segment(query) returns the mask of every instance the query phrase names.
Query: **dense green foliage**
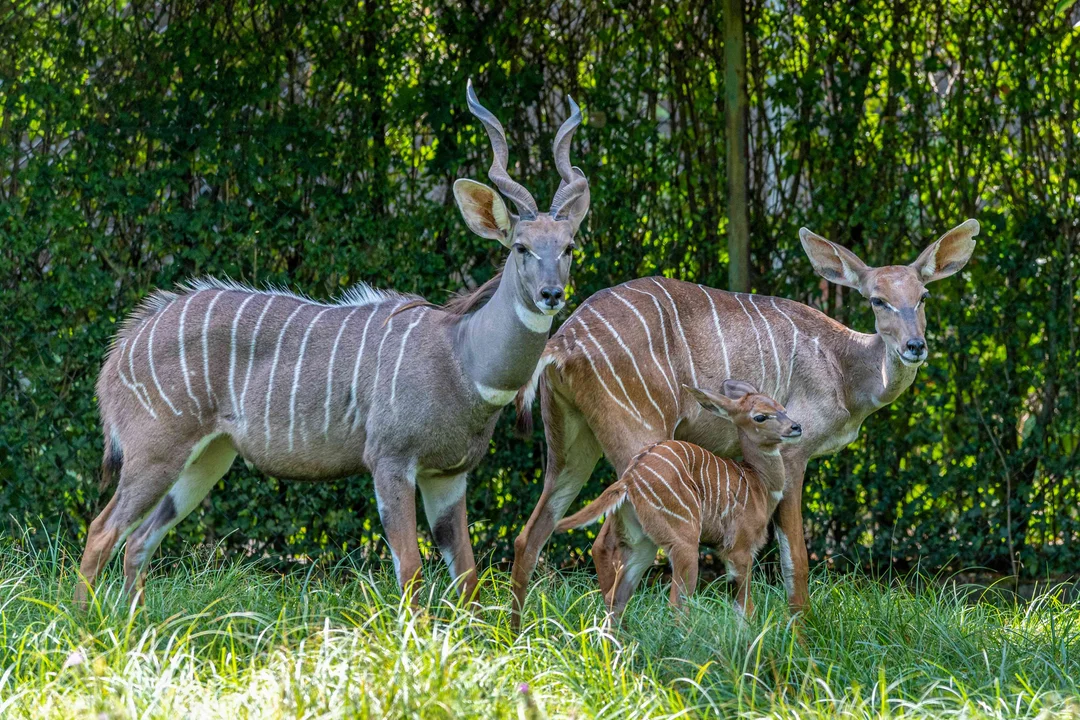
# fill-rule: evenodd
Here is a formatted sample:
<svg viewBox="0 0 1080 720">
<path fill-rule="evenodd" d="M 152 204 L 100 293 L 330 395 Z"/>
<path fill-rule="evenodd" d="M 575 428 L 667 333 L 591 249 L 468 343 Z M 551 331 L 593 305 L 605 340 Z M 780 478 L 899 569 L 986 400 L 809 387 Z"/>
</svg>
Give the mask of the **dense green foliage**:
<svg viewBox="0 0 1080 720">
<path fill-rule="evenodd" d="M 723 287 L 726 279 L 722 19 L 713 0 L 538 3 L 436 2 L 172 2 L 19 3 L 0 13 L 0 514 L 81 532 L 101 501 L 95 490 L 101 449 L 92 384 L 116 324 L 150 291 L 207 272 L 257 284 L 273 282 L 326 298 L 359 279 L 443 300 L 455 289 L 490 278 L 505 251 L 497 244 L 468 234 L 445 190 L 456 177 L 484 179 L 490 149 L 463 102 L 466 77 L 508 127 L 515 173 L 545 205 L 557 182 L 549 148 L 571 93 L 587 113 L 571 155 L 590 177 L 593 201 L 575 266 L 574 299 L 637 276 L 662 273 Z M 747 10 L 749 100 L 751 279 L 755 291 L 804 300 L 861 330 L 872 329 L 865 301 L 817 282 L 797 242 L 800 224 L 848 246 L 872 264 L 911 261 L 924 244 L 969 216 L 983 223 L 974 259 L 962 274 L 936 284 L 928 313 L 931 359 L 909 392 L 870 419 L 854 447 L 810 467 L 804 501 L 812 556 L 934 567 L 955 563 L 1037 573 L 1066 571 L 1080 562 L 1080 352 L 1077 325 L 1080 201 L 1077 142 L 1080 107 L 1080 9 L 1070 3 L 825 1 L 778 4 L 751 0 Z M 368 477 L 315 486 L 281 483 L 238 465 L 170 542 L 220 540 L 277 558 L 379 546 L 377 518 Z M 515 441 L 504 417 L 487 459 L 471 478 L 470 513 L 479 554 L 501 560 L 539 493 L 542 439 Z M 581 551 L 581 534 L 548 555 L 563 560 Z"/>
<path fill-rule="evenodd" d="M 74 579 L 73 548 L 62 543 L 26 545 L 19 535 L 0 546 L 0 715 L 6 718 L 516 718 L 876 717 L 955 718 L 1080 718 L 1080 606 L 1051 593 L 1028 605 L 969 601 L 966 590 L 918 581 L 916 589 L 887 586 L 861 576 L 818 569 L 809 583 L 817 614 L 808 620 L 801 645 L 790 628 L 782 588 L 755 584 L 759 615 L 743 630 L 720 584 L 711 585 L 691 599 L 685 619 L 672 615 L 660 584 L 641 590 L 631 602 L 621 633 L 602 628 L 603 610 L 590 572 L 555 572 L 537 583 L 520 637 L 508 632 L 508 575 L 497 571 L 485 578 L 481 611 L 459 610 L 444 596 L 445 578 L 427 587 L 426 612 L 415 616 L 401 600 L 390 572 L 372 572 L 347 560 L 279 577 L 238 559 L 218 560 L 188 552 L 173 573 L 151 575 L 146 609 L 132 616 L 119 596 L 119 574 L 107 577 L 89 614 L 72 614 L 68 605 Z M 524 682 L 535 710 L 518 714 Z"/>
</svg>

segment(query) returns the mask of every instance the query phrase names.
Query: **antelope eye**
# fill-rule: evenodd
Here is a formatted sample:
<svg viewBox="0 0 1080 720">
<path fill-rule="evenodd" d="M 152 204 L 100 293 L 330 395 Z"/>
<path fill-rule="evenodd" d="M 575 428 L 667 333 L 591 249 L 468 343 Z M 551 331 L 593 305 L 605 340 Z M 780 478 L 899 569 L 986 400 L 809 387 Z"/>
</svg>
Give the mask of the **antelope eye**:
<svg viewBox="0 0 1080 720">
<path fill-rule="evenodd" d="M 524 255 L 527 251 L 526 247 L 520 243 L 515 243 L 513 247 L 516 252 L 520 255 Z"/>
<path fill-rule="evenodd" d="M 873 307 L 885 307 L 885 302 L 881 298 L 877 297 L 871 298 L 871 303 Z"/>
<path fill-rule="evenodd" d="M 924 302 L 931 298 L 929 292 L 925 292 L 920 298 L 920 302 Z"/>
<path fill-rule="evenodd" d="M 759 414 L 755 416 L 754 415 L 753 420 L 758 423 L 763 423 L 768 419 L 766 415 L 762 414 Z"/>
<path fill-rule="evenodd" d="M 571 256 L 576 247 L 573 243 L 572 243 L 567 246 L 567 247 L 563 253 L 567 256 Z"/>
</svg>

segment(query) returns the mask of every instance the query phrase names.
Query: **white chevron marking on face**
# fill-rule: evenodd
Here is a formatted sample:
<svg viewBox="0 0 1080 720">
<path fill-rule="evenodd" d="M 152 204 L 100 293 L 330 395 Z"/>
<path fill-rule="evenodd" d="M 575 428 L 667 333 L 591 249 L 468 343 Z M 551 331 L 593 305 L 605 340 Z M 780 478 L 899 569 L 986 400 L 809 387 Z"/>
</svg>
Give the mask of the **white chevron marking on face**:
<svg viewBox="0 0 1080 720">
<path fill-rule="evenodd" d="M 774 336 L 770 325 L 767 319 L 760 310 L 755 300 L 755 296 L 751 294 L 748 299 L 751 305 L 755 310 L 764 324 L 771 344 L 776 366 L 776 385 L 772 394 L 775 396 L 779 394 L 779 384 L 782 377 L 782 373 L 779 356 Z"/>
<path fill-rule="evenodd" d="M 762 381 L 758 388 L 764 389 L 766 382 L 766 374 L 763 348 L 760 333 L 754 322 L 752 317 L 737 293 L 732 294 L 738 302 L 741 308 L 748 319 L 754 332 L 759 352 L 759 358 L 761 362 Z"/>
<path fill-rule="evenodd" d="M 185 321 L 188 308 L 193 299 L 202 293 L 198 291 L 189 295 L 186 299 L 181 311 L 178 327 L 178 335 L 179 357 L 181 369 L 187 393 L 189 397 L 195 405 L 199 422 L 202 423 L 201 412 L 201 403 L 194 394 L 186 359 L 185 334 Z"/>
<path fill-rule="evenodd" d="M 247 425 L 247 417 L 245 401 L 251 377 L 257 342 L 260 330 L 264 319 L 268 311 L 274 300 L 274 295 L 267 295 L 267 300 L 257 320 L 250 343 L 248 364 L 246 369 L 244 383 L 240 399 L 240 411 L 243 426 L 246 431 Z"/>
<path fill-rule="evenodd" d="M 236 393 L 235 384 L 236 352 L 236 344 L 239 320 L 247 304 L 258 295 L 251 292 L 243 301 L 238 308 L 231 325 L 229 374 L 228 379 L 231 404 L 234 418 L 238 420 L 241 414 Z"/>
<path fill-rule="evenodd" d="M 417 317 L 406 329 L 403 335 L 391 382 L 391 393 L 390 402 L 392 407 L 394 403 L 396 395 L 396 385 L 398 374 L 400 370 L 405 349 L 408 338 L 412 331 L 421 321 L 427 312 L 427 308 L 420 308 L 417 313 Z"/>
<path fill-rule="evenodd" d="M 157 390 L 167 405 L 176 416 L 182 415 L 182 411 L 177 408 L 165 393 L 158 378 L 153 358 L 153 343 L 155 332 L 157 325 L 167 308 L 159 310 L 151 329 L 148 339 L 148 360 L 152 378 Z"/>
<path fill-rule="evenodd" d="M 677 306 L 673 298 L 663 286 L 654 279 L 650 280 L 666 295 L 672 306 L 674 323 L 677 328 L 687 353 L 687 357 L 691 373 L 691 377 L 695 387 L 698 385 L 695 366 L 693 360 L 692 353 L 683 328 Z"/>
<path fill-rule="evenodd" d="M 729 357 L 725 338 L 719 320 L 717 311 L 714 300 L 706 288 L 699 284 L 698 286 L 706 297 L 708 299 L 716 331 L 721 343 L 721 347 L 725 365 L 725 377 L 731 378 L 731 373 Z"/>
<path fill-rule="evenodd" d="M 588 309 L 605 327 L 612 335 L 620 346 L 630 359 L 635 372 L 646 393 L 647 398 L 656 411 L 666 432 L 666 416 L 654 399 L 636 361 L 635 356 L 612 325 L 599 313 L 590 305 Z"/>
<path fill-rule="evenodd" d="M 675 403 L 676 410 L 678 407 L 678 397 L 671 379 L 667 376 L 656 355 L 653 343 L 652 335 L 648 324 L 645 319 L 635 306 L 612 289 L 611 294 L 617 299 L 630 309 L 637 318 L 646 334 L 647 342 L 652 359 L 669 389 Z"/>
<path fill-rule="evenodd" d="M 324 439 L 328 439 L 333 378 L 333 371 L 340 340 L 348 324 L 352 317 L 361 308 L 354 308 L 344 319 L 336 335 L 328 363 L 326 389 L 324 405 L 324 424 L 323 431 Z"/>
<path fill-rule="evenodd" d="M 296 400 L 306 347 L 313 328 L 320 318 L 332 308 L 326 308 L 317 313 L 309 323 L 302 338 L 294 370 L 293 382 L 290 393 L 288 442 L 289 452 L 293 451 L 294 446 L 295 410 Z"/>
</svg>

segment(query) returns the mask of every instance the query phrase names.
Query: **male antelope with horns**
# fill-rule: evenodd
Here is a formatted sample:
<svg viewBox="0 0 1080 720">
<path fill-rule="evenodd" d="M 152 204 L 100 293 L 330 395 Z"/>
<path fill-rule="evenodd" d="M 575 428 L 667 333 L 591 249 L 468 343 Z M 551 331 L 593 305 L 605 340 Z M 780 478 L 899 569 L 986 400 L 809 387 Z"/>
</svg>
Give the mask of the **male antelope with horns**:
<svg viewBox="0 0 1080 720">
<path fill-rule="evenodd" d="M 505 133 L 499 121 L 479 103 L 469 82 L 468 108 L 484 124 L 495 156 L 488 174 L 500 193 L 514 202 L 519 214 L 510 213 L 497 191 L 473 180 L 458 180 L 452 189 L 466 223 L 476 234 L 501 241 L 510 251 L 501 273 L 471 295 L 440 308 L 416 297 L 359 286 L 331 305 L 283 292 L 262 291 L 215 280 L 197 281 L 176 293 L 156 292 L 124 325 L 106 359 L 97 386 L 105 439 L 103 485 L 118 471 L 117 491 L 89 529 L 76 599 L 81 606 L 117 544 L 127 536 L 124 570 L 129 595 L 140 586 L 150 557 L 167 532 L 194 509 L 240 454 L 267 474 L 306 480 L 338 478 L 368 470 L 373 474 L 378 509 L 401 587 L 419 578 L 415 491 L 419 487 L 434 540 L 466 596 L 471 596 L 477 581 L 466 521 L 466 475 L 486 453 L 499 411 L 533 374 L 568 281 L 575 235 L 590 205 L 587 179 L 569 160 L 570 141 L 582 118 L 576 104 L 554 140 L 555 161 L 562 180 L 549 212 L 541 215 L 531 194 L 508 175 Z"/>
<path fill-rule="evenodd" d="M 665 278 L 642 278 L 598 292 L 583 303 L 548 342 L 537 375 L 548 448 L 546 475 L 540 500 L 515 543 L 513 624 L 518 625 L 530 578 L 541 550 L 603 453 L 620 476 L 642 448 L 672 438 L 694 443 L 727 458 L 740 450 L 733 426 L 704 411 L 682 386 L 709 386 L 731 377 L 745 378 L 784 406 L 808 428 L 801 444 L 782 448 L 786 487 L 774 520 L 789 603 L 793 612 L 803 611 L 807 602 L 807 558 L 801 512 L 802 479 L 809 459 L 837 452 L 855 439 L 866 416 L 895 400 L 911 383 L 928 354 L 925 336 L 926 284 L 956 274 L 972 256 L 979 223 L 969 219 L 928 246 L 911 265 L 870 267 L 849 250 L 801 228 L 800 240 L 816 272 L 829 281 L 858 290 L 872 305 L 876 320 L 875 334 L 857 333 L 805 304 L 773 297 L 720 291 L 697 284 Z M 528 385 L 518 395 L 519 413 L 528 413 L 535 385 Z"/>
</svg>

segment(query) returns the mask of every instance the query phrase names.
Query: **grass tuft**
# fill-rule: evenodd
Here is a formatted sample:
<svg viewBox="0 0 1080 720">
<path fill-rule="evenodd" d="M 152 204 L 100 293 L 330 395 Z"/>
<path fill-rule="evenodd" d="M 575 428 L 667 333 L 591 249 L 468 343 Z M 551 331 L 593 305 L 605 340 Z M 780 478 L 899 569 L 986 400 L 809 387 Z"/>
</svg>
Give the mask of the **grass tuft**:
<svg viewBox="0 0 1080 720">
<path fill-rule="evenodd" d="M 757 614 L 749 624 L 738 621 L 723 585 L 702 586 L 684 617 L 668 610 L 664 586 L 644 587 L 630 603 L 622 630 L 608 630 L 591 572 L 553 573 L 539 579 L 530 598 L 524 631 L 516 636 L 509 631 L 509 580 L 503 572 L 485 575 L 479 609 L 459 606 L 441 568 L 429 567 L 419 613 L 409 609 L 387 571 L 347 562 L 283 576 L 239 560 L 222 562 L 209 553 L 191 553 L 150 576 L 145 607 L 132 610 L 123 601 L 118 567 L 105 576 L 86 614 L 72 610 L 76 552 L 53 537 L 41 548 L 39 531 L 33 544 L 19 534 L 0 540 L 0 718 L 63 718 L 446 717 L 879 717 L 1080 717 L 1080 607 L 1052 591 L 1027 604 L 979 601 L 967 590 L 925 581 L 890 586 L 856 575 L 814 574 L 811 584 L 813 611 L 799 640 L 789 618 L 781 588 L 755 582 Z"/>
</svg>

